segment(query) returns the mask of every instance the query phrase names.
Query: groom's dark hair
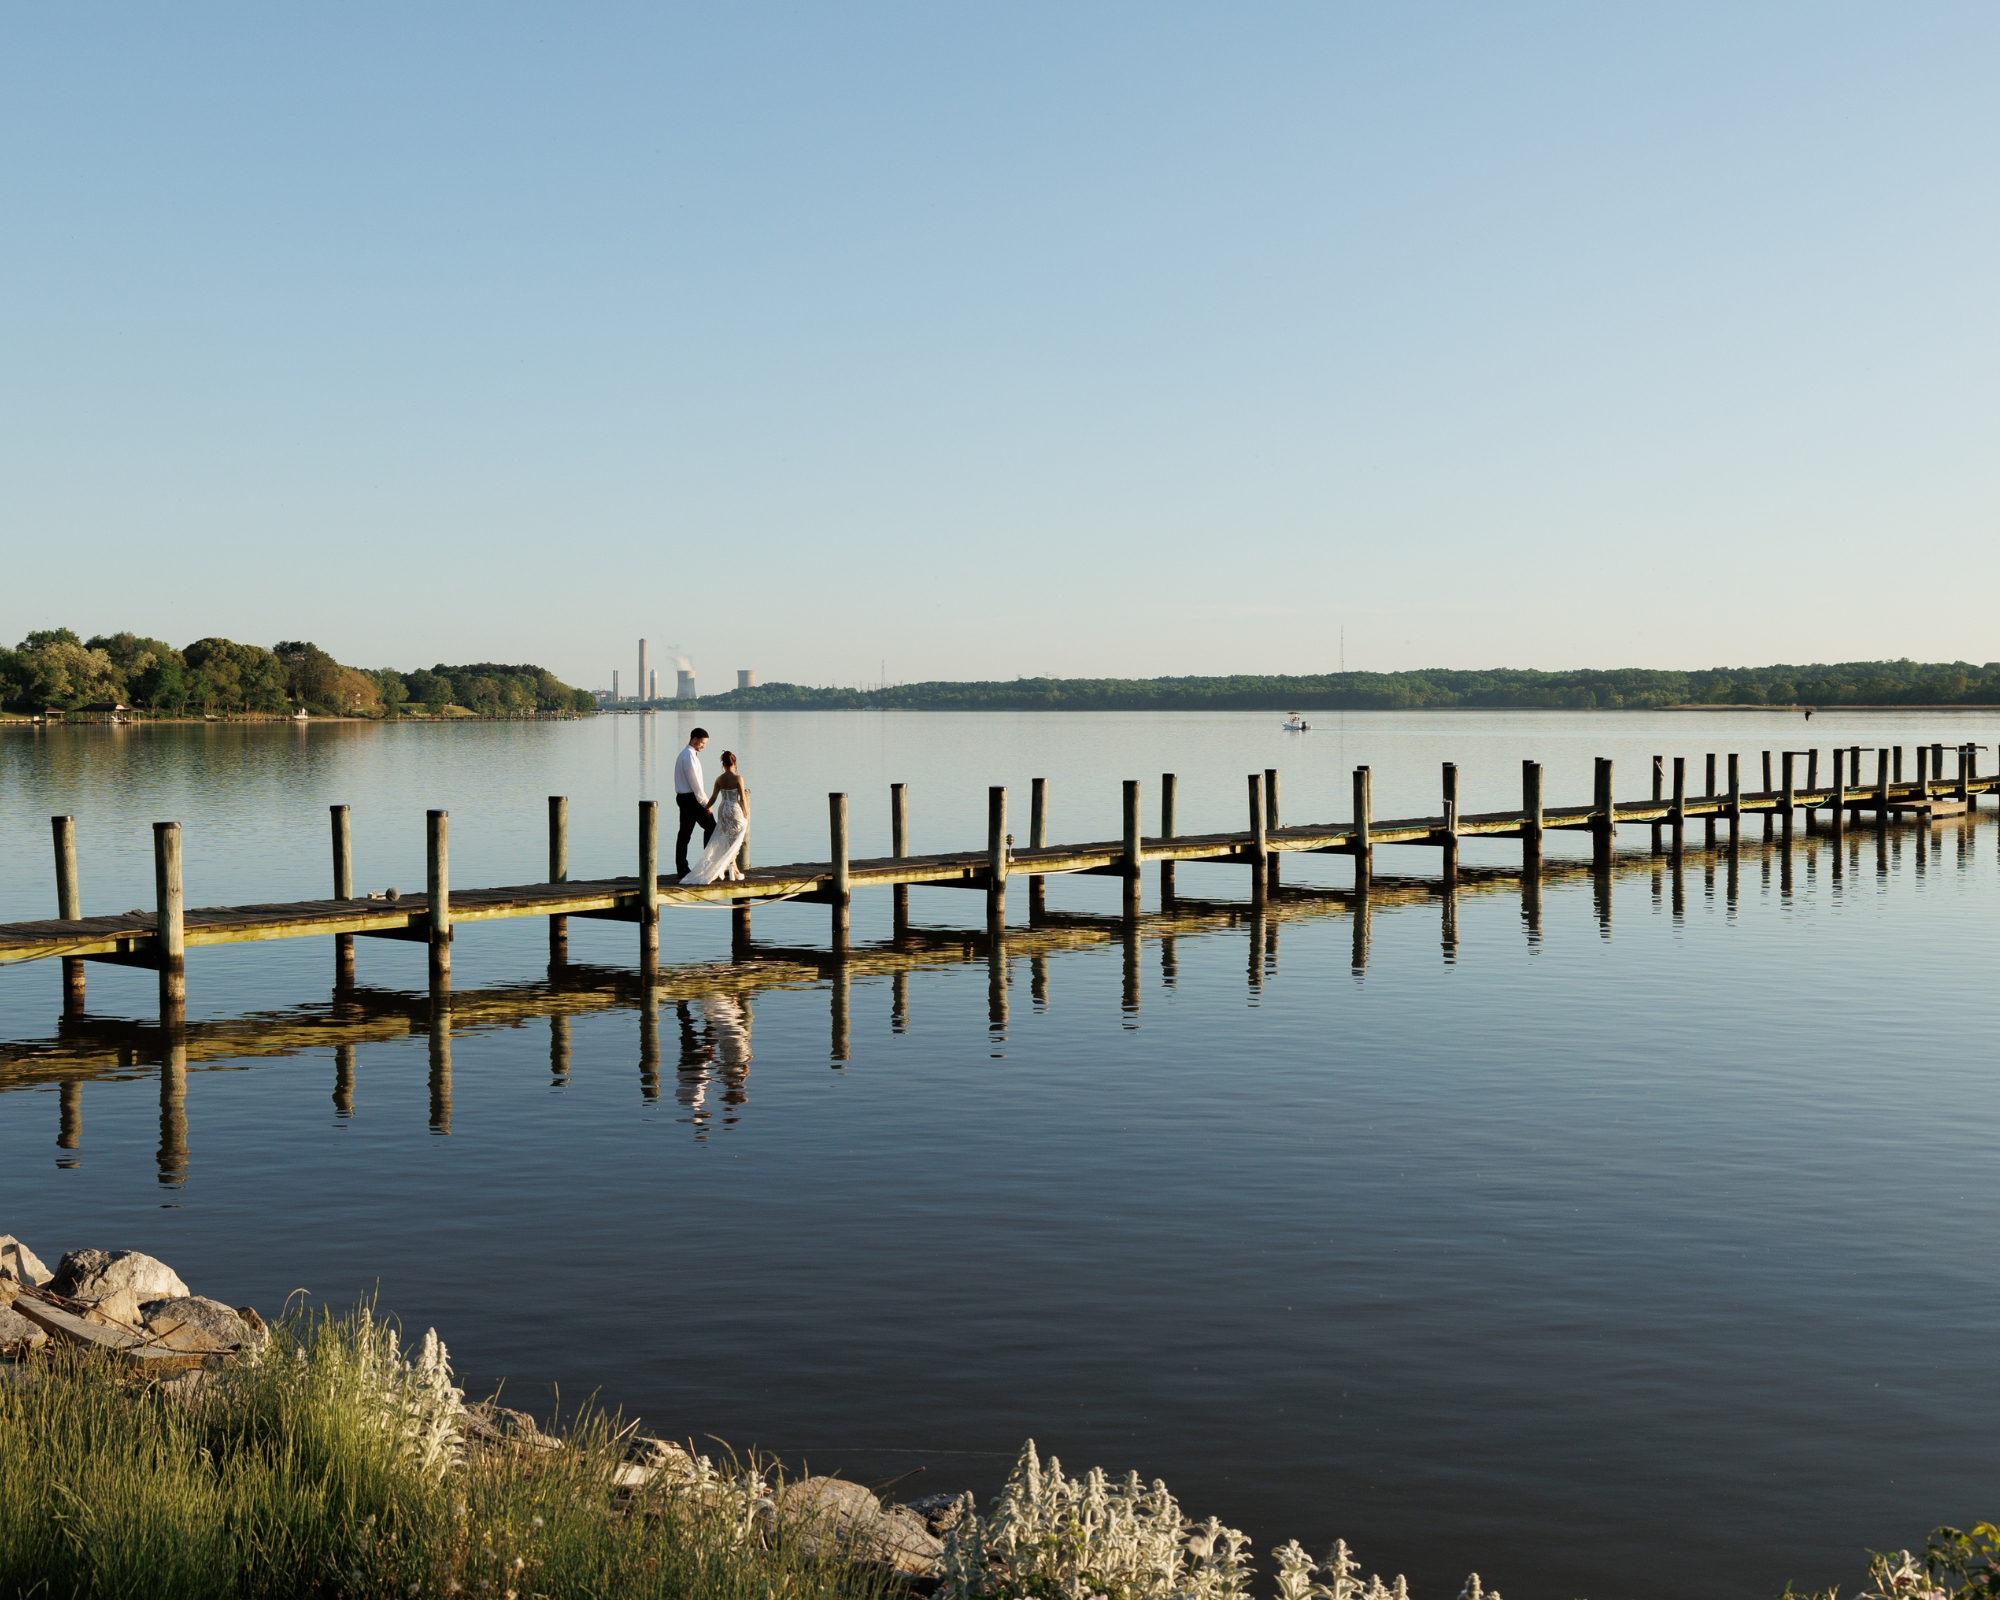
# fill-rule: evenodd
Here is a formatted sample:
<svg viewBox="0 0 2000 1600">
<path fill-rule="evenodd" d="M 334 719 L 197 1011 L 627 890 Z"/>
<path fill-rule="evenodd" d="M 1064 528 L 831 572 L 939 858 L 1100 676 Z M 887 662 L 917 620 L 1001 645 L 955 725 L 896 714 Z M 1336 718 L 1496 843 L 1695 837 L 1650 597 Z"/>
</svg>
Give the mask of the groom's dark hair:
<svg viewBox="0 0 2000 1600">
<path fill-rule="evenodd" d="M 691 730 L 688 736 L 690 742 L 697 739 L 705 739 L 709 737 L 707 730 L 700 727 L 696 727 Z"/>
</svg>

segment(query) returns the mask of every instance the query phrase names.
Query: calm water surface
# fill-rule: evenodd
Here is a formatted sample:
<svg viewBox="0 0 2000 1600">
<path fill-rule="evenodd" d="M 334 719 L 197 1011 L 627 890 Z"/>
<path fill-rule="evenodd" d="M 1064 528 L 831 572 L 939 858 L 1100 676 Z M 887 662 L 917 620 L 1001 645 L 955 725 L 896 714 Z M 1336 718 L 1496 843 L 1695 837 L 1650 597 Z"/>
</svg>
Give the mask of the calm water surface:
<svg viewBox="0 0 2000 1600">
<path fill-rule="evenodd" d="M 339 1307 L 365 1294 L 445 1336 L 468 1383 L 538 1407 L 595 1390 L 666 1433 L 718 1436 L 915 1493 L 995 1486 L 1028 1435 L 1067 1462 L 1163 1476 L 1191 1511 L 1318 1547 L 1344 1535 L 1368 1566 L 1448 1596 L 1473 1567 L 1513 1597 L 1771 1595 L 1785 1583 L 1853 1582 L 1863 1553 L 2000 1511 L 1994 961 L 2000 830 L 1990 809 L 1973 824 L 1797 836 L 1788 858 L 1750 824 L 1739 863 L 1696 847 L 1677 875 L 1631 827 L 1610 882 L 1554 871 L 1532 917 L 1510 875 L 1518 846 L 1470 843 L 1456 900 L 1435 893 L 1435 851 L 1383 848 L 1367 915 L 1331 892 L 1249 911 L 1242 868 L 1182 866 L 1178 914 L 1121 930 L 1112 879 L 1052 879 L 1058 927 L 1029 930 L 1018 883 L 1007 950 L 992 959 L 975 894 L 912 890 L 921 950 L 888 956 L 888 895 L 859 896 L 851 965 L 824 962 L 825 910 L 788 904 L 755 913 L 764 960 L 732 968 L 725 912 L 669 913 L 658 1001 L 643 1001 L 629 925 L 572 922 L 570 969 L 551 974 L 539 923 L 468 926 L 457 943 L 449 1022 L 424 998 L 421 946 L 360 940 L 360 991 L 336 997 L 326 941 L 192 952 L 186 1073 L 165 1071 L 150 973 L 91 965 L 89 1016 L 63 1024 L 55 963 L 0 970 L 0 1226 L 52 1255 L 84 1244 L 149 1250 L 205 1292 L 274 1309 L 296 1288 Z M 184 823 L 191 905 L 326 894 L 326 805 L 352 803 L 361 884 L 421 887 L 424 807 L 451 809 L 455 883 L 524 882 L 545 870 L 544 796 L 571 795 L 573 874 L 631 872 L 634 800 L 667 793 L 685 718 L 548 725 L 86 729 L 0 734 L 0 918 L 53 915 L 47 816 L 77 815 L 86 913 L 151 905 L 150 821 Z M 1120 779 L 1179 772 L 1182 831 L 1239 826 L 1245 772 L 1281 767 L 1286 822 L 1345 818 L 1351 767 L 1373 764 L 1378 817 L 1435 812 L 1439 761 L 1458 760 L 1467 811 L 1514 805 L 1523 756 L 1546 762 L 1549 805 L 1588 800 L 1593 755 L 1617 758 L 1621 799 L 1646 792 L 1651 757 L 1739 750 L 1752 787 L 1760 748 L 1980 740 L 1979 721 L 1948 716 L 1351 715 L 1288 737 L 1274 715 L 854 715 L 706 718 L 750 776 L 757 861 L 824 858 L 825 792 L 852 792 L 857 854 L 887 853 L 887 783 L 911 782 L 915 850 L 977 845 L 988 783 L 1009 784 L 1023 837 L 1029 778 L 1049 776 L 1055 839 L 1116 836 Z M 1344 861 L 1286 857 L 1287 883 L 1342 889 Z"/>
</svg>

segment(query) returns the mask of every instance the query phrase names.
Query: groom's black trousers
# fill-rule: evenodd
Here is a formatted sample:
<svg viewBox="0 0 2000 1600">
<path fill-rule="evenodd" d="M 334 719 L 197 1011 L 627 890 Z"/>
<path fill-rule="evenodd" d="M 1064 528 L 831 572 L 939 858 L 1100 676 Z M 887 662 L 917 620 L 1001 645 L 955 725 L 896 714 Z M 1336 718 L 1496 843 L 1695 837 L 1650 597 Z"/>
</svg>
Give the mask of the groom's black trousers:
<svg viewBox="0 0 2000 1600">
<path fill-rule="evenodd" d="M 679 815 L 679 823 L 676 841 L 676 863 L 678 875 L 685 877 L 690 870 L 688 851 L 691 835 L 697 824 L 702 828 L 704 848 L 713 835 L 716 825 L 712 811 L 702 805 L 690 794 L 677 793 L 676 797 Z"/>
</svg>

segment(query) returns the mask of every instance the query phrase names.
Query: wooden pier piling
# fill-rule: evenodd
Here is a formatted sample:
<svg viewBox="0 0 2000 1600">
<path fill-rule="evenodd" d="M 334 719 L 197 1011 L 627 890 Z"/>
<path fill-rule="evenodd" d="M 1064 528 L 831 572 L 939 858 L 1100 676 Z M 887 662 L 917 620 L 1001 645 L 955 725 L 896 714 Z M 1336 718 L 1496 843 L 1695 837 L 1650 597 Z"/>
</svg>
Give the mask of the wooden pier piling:
<svg viewBox="0 0 2000 1600">
<path fill-rule="evenodd" d="M 908 787 L 906 783 L 895 783 L 890 786 L 892 859 L 904 859 L 908 853 Z M 899 943 L 907 939 L 909 924 L 909 885 L 897 883 L 892 892 L 892 936 Z M 1045 780 L 1036 779 L 1035 798 L 1038 811 L 1043 807 Z M 1041 880 L 1031 880 L 1031 910 Z"/>
<path fill-rule="evenodd" d="M 1352 841 L 1349 848 L 1354 857 L 1354 884 L 1358 892 L 1367 893 L 1372 879 L 1372 781 L 1370 768 L 1364 765 L 1355 767 L 1353 774 L 1353 808 Z"/>
<path fill-rule="evenodd" d="M 1732 852 L 1740 848 L 1742 807 L 1741 801 L 1740 760 L 1738 753 L 1731 752 L 1727 758 L 1727 772 L 1728 790 L 1727 807 L 1729 846 Z"/>
<path fill-rule="evenodd" d="M 1542 764 L 1531 760 L 1522 760 L 1522 820 L 1520 834 L 1522 842 L 1522 869 L 1525 878 L 1534 879 L 1539 877 L 1543 864 L 1543 840 L 1544 828 Z"/>
<path fill-rule="evenodd" d="M 161 1012 L 177 1015 L 185 1004 L 185 947 L 182 843 L 180 825 L 174 821 L 153 824 L 157 917 L 157 956 Z"/>
<path fill-rule="evenodd" d="M 1890 751 L 1886 746 L 1877 750 L 1876 823 L 1878 830 L 1886 829 L 1890 816 L 1889 802 L 1891 785 L 1890 768 Z"/>
<path fill-rule="evenodd" d="M 1459 775 L 1457 763 L 1444 762 L 1441 773 L 1441 796 L 1444 816 L 1441 837 L 1441 876 L 1448 887 L 1456 884 L 1459 854 Z"/>
<path fill-rule="evenodd" d="M 1762 791 L 1768 793 L 1774 790 L 1772 754 L 1768 749 L 1762 752 Z M 1763 820 L 1763 836 L 1767 841 L 1774 836 L 1776 817 L 1772 811 L 1766 811 Z"/>
<path fill-rule="evenodd" d="M 1717 755 L 1712 752 L 1706 755 L 1704 799 L 1711 802 L 1717 798 Z M 1711 849 L 1715 846 L 1717 834 L 1717 818 L 1712 809 L 1704 818 L 1704 846 Z"/>
<path fill-rule="evenodd" d="M 333 863 L 333 898 L 338 901 L 351 901 L 353 897 L 352 846 L 349 805 L 330 805 L 331 842 Z M 351 988 L 355 980 L 355 935 L 342 934 L 335 937 L 336 988 Z"/>
<path fill-rule="evenodd" d="M 448 988 L 451 963 L 451 917 L 449 891 L 448 835 L 448 811 L 434 809 L 427 812 L 427 852 L 426 879 L 429 915 L 428 926 L 428 974 L 432 989 Z"/>
<path fill-rule="evenodd" d="M 58 915 L 63 921 L 81 920 L 80 885 L 74 816 L 64 815 L 51 818 L 57 885 Z M 86 1008 L 86 982 L 85 965 L 82 957 L 64 957 L 61 964 L 65 1015 L 81 1016 Z"/>
<path fill-rule="evenodd" d="M 1652 759 L 1652 800 L 1657 805 L 1664 800 L 1664 785 L 1665 757 L 1656 754 Z M 1662 836 L 1663 822 L 1656 820 L 1651 827 L 1651 852 L 1658 856 L 1662 850 Z"/>
<path fill-rule="evenodd" d="M 1846 750 L 1837 747 L 1832 751 L 1833 761 L 1831 813 L 1831 824 L 1835 847 L 1835 866 L 1838 871 L 1841 845 L 1844 841 L 1847 805 L 1847 791 Z"/>
<path fill-rule="evenodd" d="M 657 801 L 643 800 L 638 803 L 638 856 L 637 873 L 639 884 L 640 961 L 642 972 L 649 974 L 657 971 L 659 952 L 659 898 L 658 865 L 659 834 Z"/>
<path fill-rule="evenodd" d="M 1176 837 L 1176 814 L 1177 776 L 1173 773 L 1163 773 L 1161 781 L 1161 820 L 1160 835 L 1163 841 L 1170 841 Z M 1159 866 L 1159 891 L 1162 910 L 1168 909 L 1176 898 L 1175 865 L 1170 856 L 1163 854 Z"/>
<path fill-rule="evenodd" d="M 731 933 L 733 950 L 747 950 L 752 940 L 752 898 L 747 897 L 731 901 Z M 748 872 L 752 866 L 750 851 L 750 815 L 748 805 L 748 790 L 743 794 L 745 824 L 743 838 L 738 850 L 736 865 L 739 875 Z"/>
<path fill-rule="evenodd" d="M 1271 768 L 1264 771 L 1264 815 L 1267 834 L 1276 831 L 1280 825 L 1279 800 L 1279 769 Z M 1269 892 L 1276 893 L 1280 886 L 1280 861 L 1278 851 L 1267 852 L 1266 871 L 1266 884 Z"/>
<path fill-rule="evenodd" d="M 1610 758 L 1596 757 L 1592 810 L 1593 867 L 1600 872 L 1609 871 L 1615 848 L 1614 761 Z"/>
<path fill-rule="evenodd" d="M 836 951 L 844 951 L 849 943 L 851 896 L 851 879 L 849 861 L 848 796 L 843 792 L 829 793 L 830 865 L 828 896 L 831 912 L 831 942 Z"/>
<path fill-rule="evenodd" d="M 1249 837 L 1246 852 L 1252 870 L 1251 891 L 1253 902 L 1263 899 L 1267 892 L 1267 836 L 1263 808 L 1263 787 L 1258 773 L 1250 773 L 1247 781 Z"/>
<path fill-rule="evenodd" d="M 1140 913 L 1142 902 L 1142 869 L 1144 857 L 1141 823 L 1141 786 L 1139 780 L 1125 780 L 1123 784 L 1123 912 L 1126 917 L 1135 917 Z"/>
<path fill-rule="evenodd" d="M 568 881 L 568 800 L 566 796 L 548 796 L 548 882 L 563 883 Z M 549 961 L 551 965 L 566 965 L 568 954 L 568 916 L 558 915 L 548 918 Z"/>
<path fill-rule="evenodd" d="M 1781 831 L 1784 838 L 1789 841 L 1793 832 L 1796 803 L 1795 770 L 1795 751 L 1785 751 L 1781 753 L 1782 767 L 1782 796 L 1780 818 Z"/>
<path fill-rule="evenodd" d="M 996 933 L 1004 929 L 1006 917 L 1006 882 L 1009 869 L 1009 848 L 1007 836 L 1007 792 L 1004 786 L 991 786 L 989 790 L 987 873 L 987 903 L 989 930 Z"/>
<path fill-rule="evenodd" d="M 1686 759 L 1677 755 L 1673 760 L 1673 780 L 1670 816 L 1671 855 L 1678 862 L 1684 854 L 1686 805 Z"/>
<path fill-rule="evenodd" d="M 1047 845 L 1047 779 L 1038 776 L 1031 783 L 1030 850 L 1039 850 Z M 1046 916 L 1046 876 L 1039 874 L 1029 876 L 1029 908 L 1031 925 Z"/>
</svg>

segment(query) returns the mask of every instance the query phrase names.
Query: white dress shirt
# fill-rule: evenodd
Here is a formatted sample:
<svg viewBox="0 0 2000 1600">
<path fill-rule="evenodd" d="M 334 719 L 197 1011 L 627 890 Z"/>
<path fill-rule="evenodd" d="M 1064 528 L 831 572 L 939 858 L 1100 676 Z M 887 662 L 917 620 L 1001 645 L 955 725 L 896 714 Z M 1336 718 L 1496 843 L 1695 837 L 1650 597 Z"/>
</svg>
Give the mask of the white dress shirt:
<svg viewBox="0 0 2000 1600">
<path fill-rule="evenodd" d="M 688 794 L 704 807 L 709 803 L 705 788 L 703 768 L 697 751 L 691 744 L 684 747 L 678 755 L 674 769 L 675 790 L 677 794 Z"/>
</svg>

